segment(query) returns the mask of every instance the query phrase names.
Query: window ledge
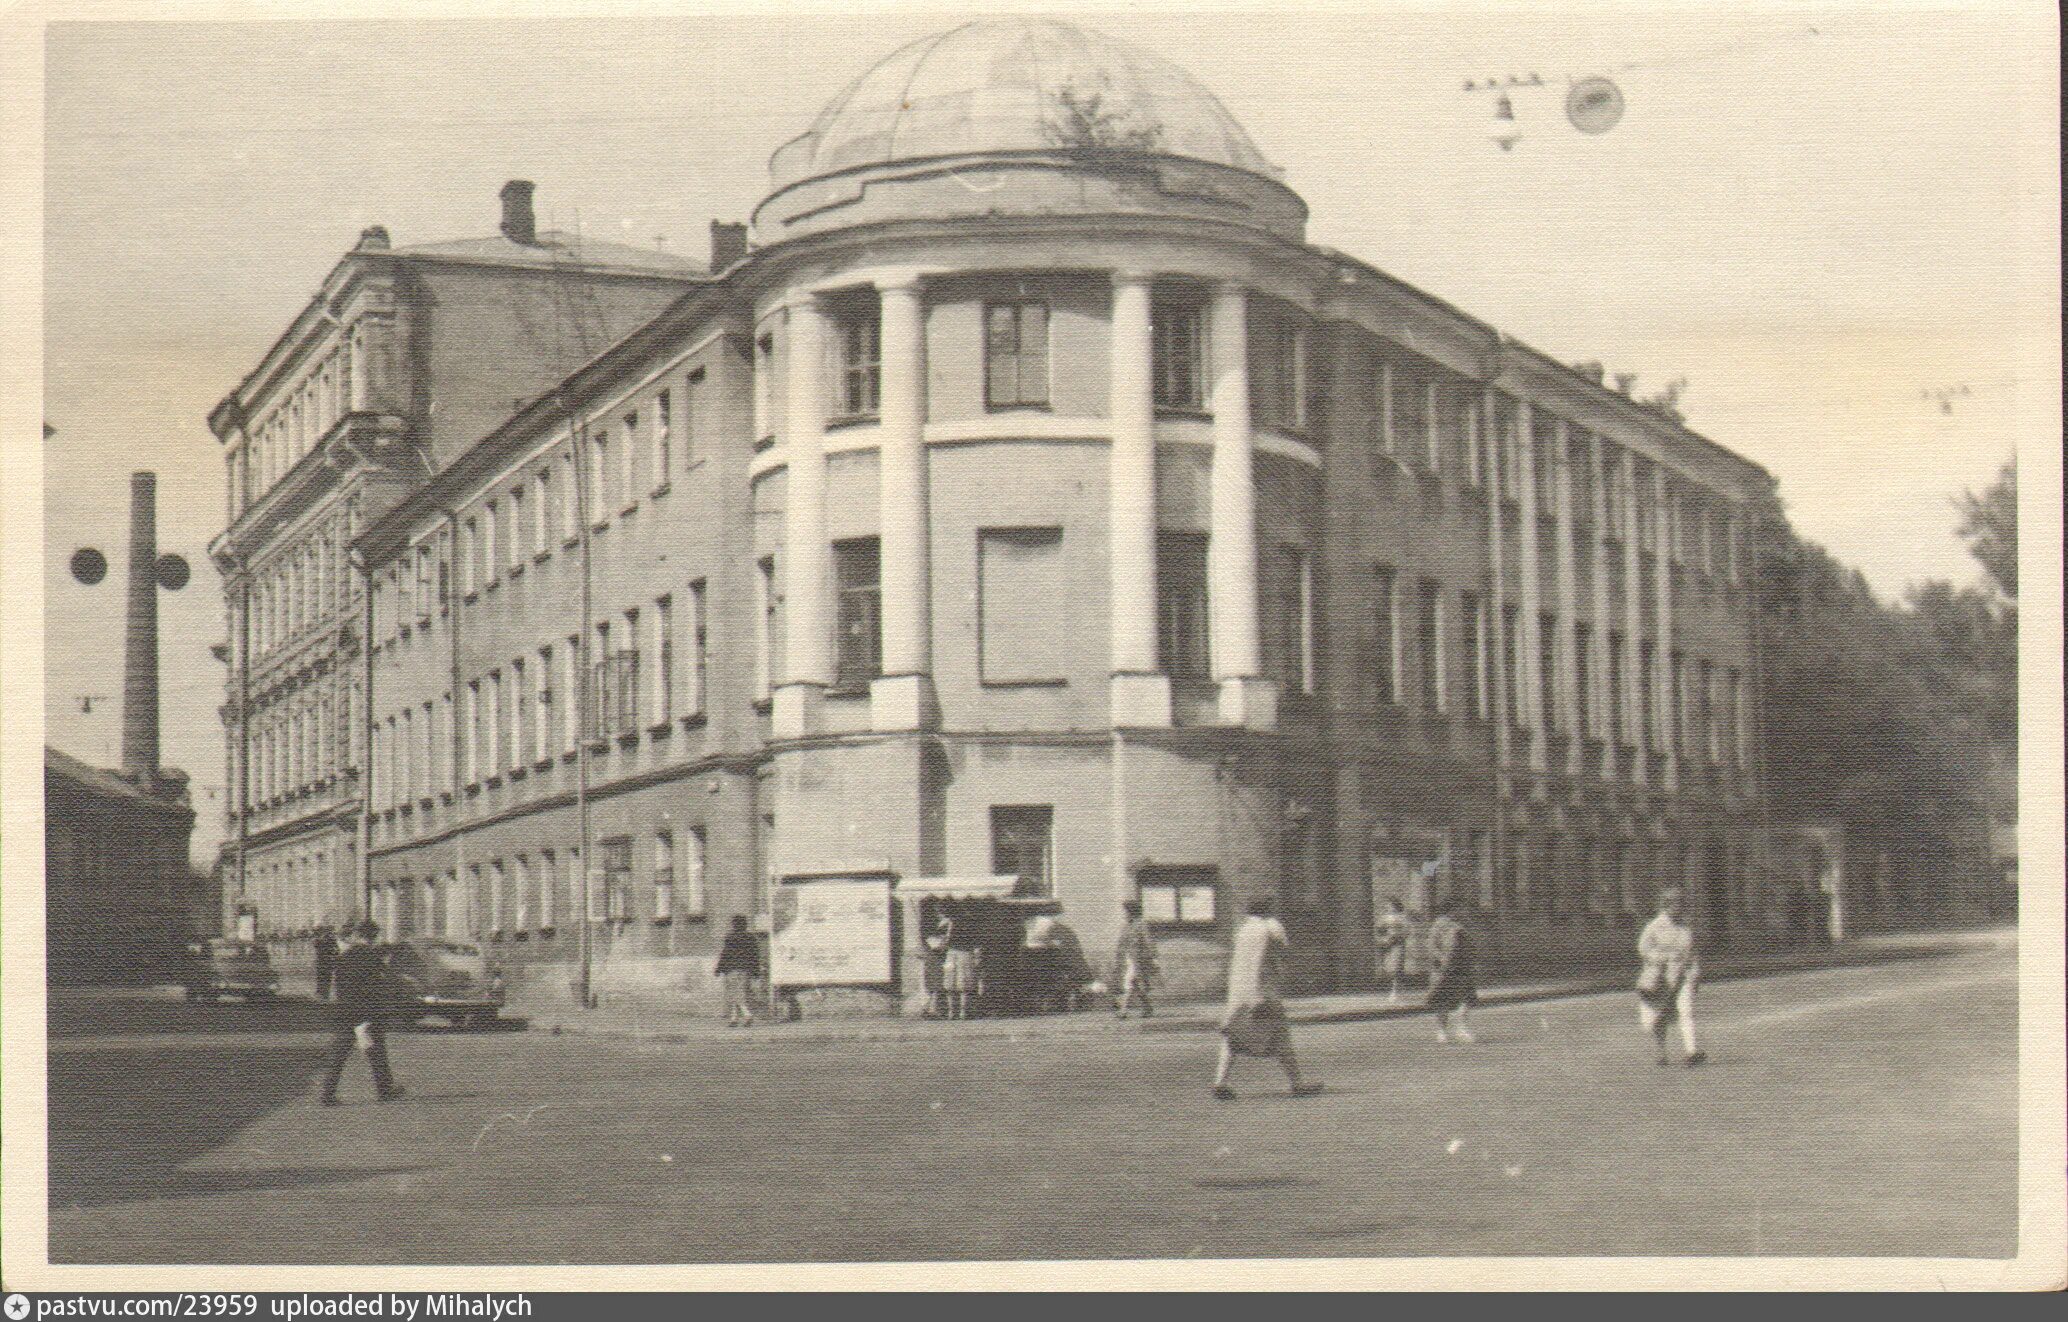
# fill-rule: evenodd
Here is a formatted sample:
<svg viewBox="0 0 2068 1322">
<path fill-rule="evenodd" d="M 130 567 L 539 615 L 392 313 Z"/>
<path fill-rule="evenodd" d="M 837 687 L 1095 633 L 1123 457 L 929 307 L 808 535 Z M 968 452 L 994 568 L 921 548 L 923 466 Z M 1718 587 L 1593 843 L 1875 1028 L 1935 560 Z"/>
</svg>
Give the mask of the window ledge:
<svg viewBox="0 0 2068 1322">
<path fill-rule="evenodd" d="M 636 729 L 622 731 L 616 736 L 618 744 L 622 747 L 629 748 L 637 745 L 640 738 L 640 732 Z"/>
<path fill-rule="evenodd" d="M 511 768 L 507 774 L 508 781 L 515 782 L 525 778 L 528 774 L 528 768 L 521 766 Z"/>
<path fill-rule="evenodd" d="M 673 733 L 673 720 L 663 720 L 647 727 L 647 732 L 651 737 L 666 737 Z"/>
<path fill-rule="evenodd" d="M 561 760 L 565 763 L 574 763 L 579 757 L 579 749 L 571 749 L 561 753 Z"/>
<path fill-rule="evenodd" d="M 768 715 L 772 710 L 772 697 L 763 697 L 753 701 L 752 710 L 761 715 Z"/>
<path fill-rule="evenodd" d="M 575 549 L 579 544 L 580 540 L 579 533 L 567 536 L 564 540 L 562 549 L 569 550 Z"/>
<path fill-rule="evenodd" d="M 861 413 L 827 418 L 824 424 L 826 430 L 834 430 L 878 424 L 880 420 L 880 413 Z"/>
<path fill-rule="evenodd" d="M 533 564 L 543 564 L 552 556 L 552 549 L 548 547 L 537 552 L 533 557 Z"/>
<path fill-rule="evenodd" d="M 618 517 L 621 519 L 633 517 L 639 511 L 639 501 L 635 499 L 620 509 Z"/>
<path fill-rule="evenodd" d="M 857 685 L 851 683 L 831 686 L 825 690 L 824 695 L 827 699 L 845 699 L 849 700 L 868 697 L 870 690 L 868 682 Z"/>
<path fill-rule="evenodd" d="M 673 921 L 673 917 L 664 915 L 655 917 L 650 921 L 654 927 L 667 927 L 672 925 Z"/>
<path fill-rule="evenodd" d="M 503 777 L 499 774 L 490 776 L 483 781 L 483 788 L 488 789 L 499 788 L 503 782 Z"/>
<path fill-rule="evenodd" d="M 754 442 L 753 449 L 755 453 L 761 453 L 773 449 L 776 443 L 773 435 L 768 435 L 760 438 Z"/>
<path fill-rule="evenodd" d="M 1022 412 L 1053 413 L 1052 405 L 1049 401 L 995 402 L 987 400 L 985 406 L 987 412 L 996 414 Z"/>
<path fill-rule="evenodd" d="M 513 580 L 522 576 L 526 570 L 526 564 L 521 561 L 507 568 L 507 577 Z"/>
<path fill-rule="evenodd" d="M 1212 412 L 1203 408 L 1179 407 L 1158 404 L 1154 406 L 1154 418 L 1159 419 L 1206 421 L 1212 420 Z"/>
<path fill-rule="evenodd" d="M 693 730 L 704 726 L 707 722 L 707 714 L 701 710 L 686 715 L 680 718 L 680 723 L 685 730 Z"/>
<path fill-rule="evenodd" d="M 484 594 L 490 592 L 496 591 L 500 585 L 500 579 L 494 579 L 486 583 L 482 590 Z"/>
<path fill-rule="evenodd" d="M 474 604 L 478 599 L 479 594 L 477 590 L 470 589 L 463 595 L 462 600 L 463 604 Z"/>
<path fill-rule="evenodd" d="M 532 770 L 541 773 L 548 771 L 552 767 L 554 760 L 552 755 L 536 760 L 532 763 Z"/>
<path fill-rule="evenodd" d="M 1047 677 L 1043 678 L 1009 679 L 980 679 L 980 687 L 987 689 L 1006 690 L 1017 689 L 1058 688 L 1067 686 L 1069 681 L 1063 677 Z"/>
<path fill-rule="evenodd" d="M 650 494 L 651 499 L 657 500 L 668 495 L 672 489 L 672 483 L 664 482 L 652 490 Z"/>
<path fill-rule="evenodd" d="M 604 518 L 593 523 L 592 528 L 592 532 L 602 532 L 607 530 L 610 525 L 609 518 Z"/>
</svg>

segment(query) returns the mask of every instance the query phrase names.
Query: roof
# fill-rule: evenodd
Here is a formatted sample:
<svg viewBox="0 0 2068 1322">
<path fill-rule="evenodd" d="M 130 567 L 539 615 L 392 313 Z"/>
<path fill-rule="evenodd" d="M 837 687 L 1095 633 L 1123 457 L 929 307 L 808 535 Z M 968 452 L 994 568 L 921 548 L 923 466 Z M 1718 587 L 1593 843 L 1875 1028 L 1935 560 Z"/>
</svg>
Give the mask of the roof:
<svg viewBox="0 0 2068 1322">
<path fill-rule="evenodd" d="M 500 233 L 490 236 L 407 246 L 390 250 L 397 256 L 488 264 L 497 266 L 548 269 L 573 266 L 588 270 L 601 270 L 679 278 L 706 275 L 706 267 L 695 259 L 671 252 L 582 237 L 559 230 L 539 231 L 534 244 L 519 244 Z"/>
<path fill-rule="evenodd" d="M 59 775 L 92 792 L 109 797 L 129 799 L 161 811 L 191 813 L 191 805 L 175 794 L 151 794 L 133 781 L 116 771 L 87 764 L 46 744 L 46 772 Z"/>
<path fill-rule="evenodd" d="M 961 154 L 1085 147 L 1138 151 L 1196 159 L 1271 177 L 1279 174 L 1213 94 L 1172 62 L 1112 38 L 1054 20 L 1000 16 L 974 21 L 907 45 L 878 62 L 825 107 L 810 130 L 774 153 L 769 167 L 775 188 L 857 166 Z"/>
</svg>

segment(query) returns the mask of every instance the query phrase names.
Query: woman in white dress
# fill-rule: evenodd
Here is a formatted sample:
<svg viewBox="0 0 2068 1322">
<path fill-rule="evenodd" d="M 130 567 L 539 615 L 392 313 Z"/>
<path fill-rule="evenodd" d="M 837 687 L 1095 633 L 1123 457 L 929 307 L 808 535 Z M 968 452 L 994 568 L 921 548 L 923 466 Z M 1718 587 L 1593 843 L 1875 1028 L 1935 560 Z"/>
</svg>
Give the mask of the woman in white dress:
<svg viewBox="0 0 2068 1322">
<path fill-rule="evenodd" d="M 1672 1062 L 1667 1043 L 1668 1026 L 1678 1023 L 1685 1051 L 1685 1064 L 1691 1068 L 1706 1062 L 1706 1053 L 1699 1048 L 1693 1016 L 1693 995 L 1700 973 L 1693 932 L 1680 920 L 1683 895 L 1678 887 L 1666 887 L 1658 897 L 1659 912 L 1642 931 L 1636 944 L 1642 967 L 1637 982 L 1640 1024 L 1655 1041 L 1659 1066 L 1670 1066 Z"/>
</svg>

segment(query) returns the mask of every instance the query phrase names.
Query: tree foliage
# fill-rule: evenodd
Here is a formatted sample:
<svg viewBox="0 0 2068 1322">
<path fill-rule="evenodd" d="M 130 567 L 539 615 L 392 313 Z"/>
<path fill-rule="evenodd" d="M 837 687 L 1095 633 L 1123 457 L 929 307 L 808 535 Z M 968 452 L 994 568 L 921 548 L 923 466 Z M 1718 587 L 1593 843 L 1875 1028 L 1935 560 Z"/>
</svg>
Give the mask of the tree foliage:
<svg viewBox="0 0 2068 1322">
<path fill-rule="evenodd" d="M 2005 464 L 1996 481 L 1981 493 L 1966 492 L 1956 501 L 1963 517 L 1958 531 L 2004 597 L 2015 601 L 2017 594 L 2017 504 L 2016 469 L 2014 460 Z"/>
</svg>

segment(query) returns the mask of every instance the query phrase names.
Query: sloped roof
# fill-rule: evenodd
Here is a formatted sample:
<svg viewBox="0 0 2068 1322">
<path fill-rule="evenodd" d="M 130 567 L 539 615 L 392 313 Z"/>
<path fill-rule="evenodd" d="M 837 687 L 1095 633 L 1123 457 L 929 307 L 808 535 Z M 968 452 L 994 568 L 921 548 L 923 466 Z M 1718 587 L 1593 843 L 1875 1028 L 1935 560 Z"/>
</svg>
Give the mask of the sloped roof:
<svg viewBox="0 0 2068 1322">
<path fill-rule="evenodd" d="M 157 810 L 192 813 L 190 805 L 177 795 L 154 795 L 119 773 L 110 769 L 95 767 L 47 745 L 45 751 L 47 772 L 57 774 L 95 793 L 110 797 L 130 799 Z"/>
<path fill-rule="evenodd" d="M 563 231 L 551 230 L 538 232 L 535 244 L 520 244 L 499 233 L 490 236 L 413 245 L 391 250 L 399 256 L 545 269 L 576 267 L 680 278 L 707 275 L 703 262 L 680 254 L 573 235 Z"/>
</svg>

